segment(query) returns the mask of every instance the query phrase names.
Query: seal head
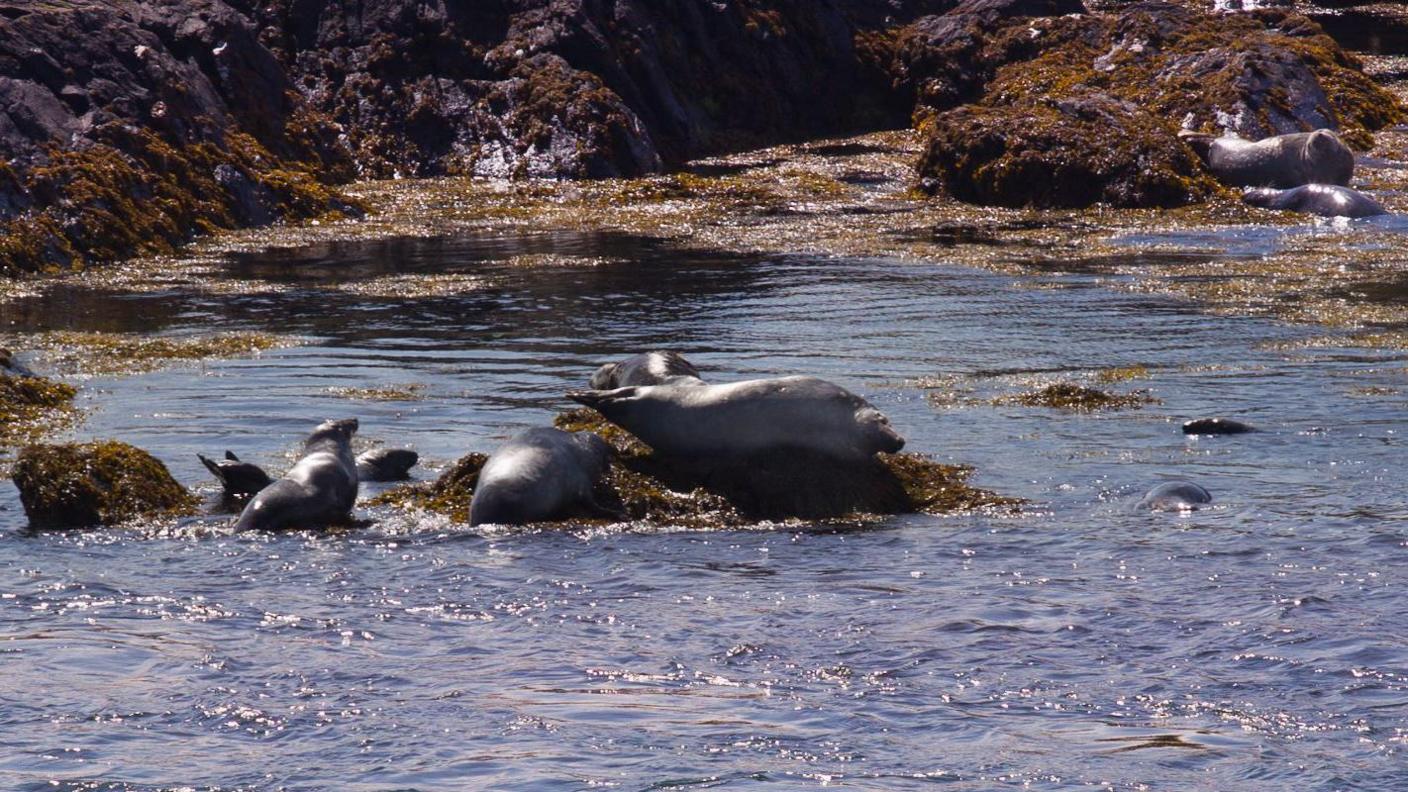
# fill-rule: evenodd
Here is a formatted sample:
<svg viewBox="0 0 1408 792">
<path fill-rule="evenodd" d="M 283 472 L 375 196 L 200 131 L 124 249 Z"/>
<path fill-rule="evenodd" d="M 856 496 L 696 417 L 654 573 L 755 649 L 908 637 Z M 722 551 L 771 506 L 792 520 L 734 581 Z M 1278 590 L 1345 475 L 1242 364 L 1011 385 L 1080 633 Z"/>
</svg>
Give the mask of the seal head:
<svg viewBox="0 0 1408 792">
<path fill-rule="evenodd" d="M 655 385 L 671 383 L 684 384 L 699 384 L 703 381 L 697 368 L 681 355 L 672 351 L 653 351 L 635 355 L 622 361 L 601 366 L 590 378 L 590 387 L 598 391 L 638 385 Z"/>
<path fill-rule="evenodd" d="M 1171 481 L 1159 485 L 1149 490 L 1139 504 L 1139 508 L 1155 511 L 1193 511 L 1213 501 L 1211 494 L 1201 486 L 1187 481 Z"/>
</svg>

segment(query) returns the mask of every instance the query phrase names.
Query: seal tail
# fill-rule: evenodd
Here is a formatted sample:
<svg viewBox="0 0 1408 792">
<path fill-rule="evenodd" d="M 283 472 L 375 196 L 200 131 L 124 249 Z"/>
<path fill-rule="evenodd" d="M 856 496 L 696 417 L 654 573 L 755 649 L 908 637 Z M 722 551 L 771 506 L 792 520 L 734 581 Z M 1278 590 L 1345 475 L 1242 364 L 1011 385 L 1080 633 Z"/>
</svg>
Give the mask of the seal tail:
<svg viewBox="0 0 1408 792">
<path fill-rule="evenodd" d="M 225 475 L 217 463 L 201 454 L 196 454 L 206 468 L 223 484 L 225 483 Z"/>
<path fill-rule="evenodd" d="M 565 394 L 566 398 L 580 404 L 593 409 L 599 409 L 601 405 L 611 402 L 614 391 L 599 391 L 585 390 L 583 391 L 571 391 Z"/>
</svg>

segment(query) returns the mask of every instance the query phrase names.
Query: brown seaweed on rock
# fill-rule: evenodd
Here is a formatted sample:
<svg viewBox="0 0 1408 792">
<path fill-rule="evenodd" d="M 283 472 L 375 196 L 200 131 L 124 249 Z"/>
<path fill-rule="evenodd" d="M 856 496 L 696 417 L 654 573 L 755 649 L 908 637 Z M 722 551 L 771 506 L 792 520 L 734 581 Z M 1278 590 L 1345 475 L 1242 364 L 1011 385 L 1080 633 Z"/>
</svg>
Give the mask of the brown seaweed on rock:
<svg viewBox="0 0 1408 792">
<path fill-rule="evenodd" d="M 30 445 L 21 450 L 13 471 L 13 479 L 30 522 L 35 527 L 80 527 L 117 524 L 140 517 L 178 516 L 193 514 L 200 501 L 172 478 L 165 465 L 144 451 L 124 443 L 109 440 L 85 444 L 48 445 L 44 444 Z"/>
</svg>

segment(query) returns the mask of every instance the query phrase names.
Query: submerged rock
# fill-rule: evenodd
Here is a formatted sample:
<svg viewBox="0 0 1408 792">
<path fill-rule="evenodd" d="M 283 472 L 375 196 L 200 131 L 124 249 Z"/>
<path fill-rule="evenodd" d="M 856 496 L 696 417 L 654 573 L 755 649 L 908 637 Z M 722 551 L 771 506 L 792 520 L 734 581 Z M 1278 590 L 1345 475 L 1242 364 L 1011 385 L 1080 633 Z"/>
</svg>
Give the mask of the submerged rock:
<svg viewBox="0 0 1408 792">
<path fill-rule="evenodd" d="M 199 500 L 173 479 L 164 465 L 145 451 L 117 441 L 100 441 L 95 443 L 58 445 L 40 444 L 27 446 L 21 450 L 13 471 L 13 479 L 19 491 L 21 502 L 32 525 L 40 527 L 76 527 L 117 524 L 136 518 L 193 514 Z"/>
</svg>

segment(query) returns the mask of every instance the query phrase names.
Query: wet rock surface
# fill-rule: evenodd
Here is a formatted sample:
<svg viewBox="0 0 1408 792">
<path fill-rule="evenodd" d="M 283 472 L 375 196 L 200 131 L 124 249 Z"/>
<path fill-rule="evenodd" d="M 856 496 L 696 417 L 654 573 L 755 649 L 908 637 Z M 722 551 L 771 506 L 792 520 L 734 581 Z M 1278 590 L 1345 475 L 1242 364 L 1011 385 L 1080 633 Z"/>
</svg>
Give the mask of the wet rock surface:
<svg viewBox="0 0 1408 792">
<path fill-rule="evenodd" d="M 118 524 L 139 517 L 186 515 L 193 512 L 198 500 L 175 480 L 164 465 L 145 451 L 117 441 L 100 441 L 95 443 L 59 445 L 38 444 L 25 447 L 16 461 L 13 478 L 27 516 L 34 527 L 77 527 Z"/>
</svg>

